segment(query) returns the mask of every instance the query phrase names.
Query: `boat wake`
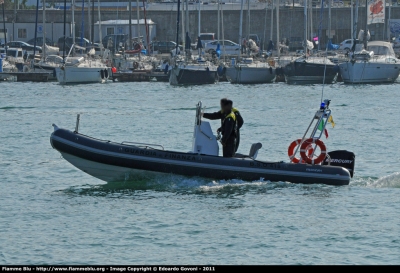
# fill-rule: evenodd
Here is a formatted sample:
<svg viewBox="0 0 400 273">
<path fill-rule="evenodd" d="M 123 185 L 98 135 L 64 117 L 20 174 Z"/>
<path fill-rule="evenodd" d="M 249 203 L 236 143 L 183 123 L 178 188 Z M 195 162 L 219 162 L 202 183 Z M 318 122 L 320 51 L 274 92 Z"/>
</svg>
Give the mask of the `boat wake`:
<svg viewBox="0 0 400 273">
<path fill-rule="evenodd" d="M 350 185 L 358 186 L 362 186 L 376 188 L 400 188 L 400 172 L 396 172 L 394 173 L 380 178 L 366 177 L 362 177 L 354 179 Z"/>
<path fill-rule="evenodd" d="M 297 187 L 312 187 L 316 185 L 300 185 L 287 182 L 281 182 L 259 181 L 249 182 L 237 179 L 229 180 L 214 180 L 202 178 L 190 178 L 172 174 L 155 176 L 149 179 L 149 177 L 120 182 L 114 182 L 98 185 L 81 185 L 70 187 L 60 191 L 65 194 L 70 195 L 86 195 L 93 196 L 116 197 L 130 196 L 135 195 L 140 192 L 166 192 L 178 194 L 204 194 L 219 195 L 223 194 L 232 195 L 243 194 L 247 192 L 256 192 L 261 193 L 278 188 Z"/>
<path fill-rule="evenodd" d="M 60 191 L 68 195 L 79 196 L 83 195 L 88 196 L 94 196 L 116 198 L 130 197 L 139 195 L 145 197 L 144 192 L 159 192 L 179 194 L 197 194 L 201 195 L 206 194 L 219 196 L 222 195 L 239 195 L 251 192 L 261 194 L 274 190 L 297 187 L 307 191 L 314 189 L 335 187 L 319 184 L 297 184 L 286 182 L 273 182 L 261 180 L 250 182 L 238 179 L 226 180 L 214 180 L 197 177 L 192 178 L 171 174 L 161 174 L 157 175 L 138 177 L 134 180 L 115 182 L 97 185 L 77 185 Z M 356 187 L 383 188 L 400 188 L 400 171 L 380 178 L 372 177 L 358 177 L 354 178 L 350 185 Z"/>
</svg>

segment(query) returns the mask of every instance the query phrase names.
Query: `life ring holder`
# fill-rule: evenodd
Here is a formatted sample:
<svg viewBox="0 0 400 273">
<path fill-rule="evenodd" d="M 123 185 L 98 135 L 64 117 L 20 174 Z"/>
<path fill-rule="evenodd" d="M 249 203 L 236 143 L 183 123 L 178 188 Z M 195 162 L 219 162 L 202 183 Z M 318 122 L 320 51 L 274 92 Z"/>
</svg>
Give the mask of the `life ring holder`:
<svg viewBox="0 0 400 273">
<path fill-rule="evenodd" d="M 302 159 L 308 164 L 320 164 L 326 158 L 327 150 L 327 149 L 324 143 L 319 139 L 310 138 L 306 140 L 305 140 L 301 146 L 300 149 L 300 154 Z M 310 155 L 306 154 L 307 152 L 307 148 L 309 145 L 313 145 L 314 144 L 320 148 L 321 152 L 319 156 L 315 159 L 313 159 L 313 153 Z"/>
</svg>

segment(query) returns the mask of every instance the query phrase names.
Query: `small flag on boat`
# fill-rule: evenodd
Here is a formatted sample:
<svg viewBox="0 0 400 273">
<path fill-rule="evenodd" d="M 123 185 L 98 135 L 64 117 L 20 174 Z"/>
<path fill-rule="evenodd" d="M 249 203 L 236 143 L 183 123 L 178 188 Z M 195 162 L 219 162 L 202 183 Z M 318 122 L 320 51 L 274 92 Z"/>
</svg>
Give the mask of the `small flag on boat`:
<svg viewBox="0 0 400 273">
<path fill-rule="evenodd" d="M 326 139 L 330 136 L 329 135 L 327 130 L 326 127 L 324 131 Z"/>
<path fill-rule="evenodd" d="M 335 123 L 332 116 L 330 116 L 327 121 L 329 123 L 331 123 L 333 129 L 335 127 Z"/>
<path fill-rule="evenodd" d="M 325 124 L 323 119 L 321 119 L 321 121 L 319 125 L 318 126 L 318 130 L 322 131 L 320 132 L 324 131 L 325 136 L 327 139 L 329 135 L 327 129 L 325 128 L 324 130 L 325 125 L 324 127 Z"/>
<path fill-rule="evenodd" d="M 322 118 L 321 121 L 319 125 L 318 126 L 318 130 L 323 131 L 325 124 L 324 125 L 324 121 Z"/>
</svg>

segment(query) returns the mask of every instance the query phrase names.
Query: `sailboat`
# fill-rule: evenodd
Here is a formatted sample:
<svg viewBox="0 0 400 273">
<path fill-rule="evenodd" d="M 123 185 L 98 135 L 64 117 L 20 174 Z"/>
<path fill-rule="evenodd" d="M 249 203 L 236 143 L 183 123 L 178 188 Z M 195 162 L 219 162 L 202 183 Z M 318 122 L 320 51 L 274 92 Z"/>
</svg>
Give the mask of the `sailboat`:
<svg viewBox="0 0 400 273">
<path fill-rule="evenodd" d="M 69 56 L 65 57 L 65 49 L 63 52 L 63 64 L 59 67 L 56 68 L 56 74 L 58 82 L 63 85 L 70 84 L 93 83 L 101 83 L 107 81 L 107 80 L 111 74 L 111 68 L 106 66 L 105 64 L 98 60 L 91 60 L 86 59 L 74 65 L 67 65 L 67 61 Z M 65 33 L 66 15 L 64 10 L 64 37 L 66 37 Z M 71 48 L 70 53 L 76 45 L 74 44 Z M 66 1 L 64 1 L 64 8 L 66 8 Z M 64 50 L 65 48 L 65 38 L 64 40 Z"/>
<path fill-rule="evenodd" d="M 316 84 L 333 83 L 337 75 L 337 68 L 333 62 L 326 57 L 319 57 L 309 56 L 309 52 L 313 49 L 313 44 L 307 40 L 307 34 L 308 30 L 307 25 L 307 0 L 305 0 L 304 11 L 304 25 L 305 23 L 304 32 L 305 32 L 304 36 L 305 40 L 304 45 L 304 55 L 292 61 L 284 67 L 284 71 L 285 79 L 286 83 L 291 84 Z"/>
<path fill-rule="evenodd" d="M 52 72 L 52 74 L 50 78 L 52 80 L 56 80 L 56 73 L 55 71 L 57 67 L 59 67 L 62 61 L 62 58 L 58 56 L 59 52 L 59 48 L 57 47 L 50 46 L 46 44 L 46 1 L 42 0 L 43 10 L 43 28 L 42 32 L 43 34 L 42 54 L 41 59 L 34 63 L 33 66 L 34 70 L 39 69 L 50 72 Z"/>
<path fill-rule="evenodd" d="M 232 62 L 230 67 L 226 67 L 226 77 L 230 83 L 234 83 L 245 84 L 268 83 L 273 82 L 276 76 L 276 72 L 275 68 L 271 66 L 266 62 L 254 61 L 253 58 L 246 58 L 239 62 Z M 243 4 L 244 0 L 241 0 L 240 24 L 239 29 L 239 44 L 242 44 L 242 33 L 243 11 Z M 237 58 L 240 59 L 240 50 Z M 248 27 L 250 28 L 250 23 Z M 248 32 L 250 33 L 250 29 Z"/>
<path fill-rule="evenodd" d="M 139 0 L 136 1 L 137 19 L 136 18 L 137 32 L 137 36 L 134 40 L 132 37 L 132 8 L 131 4 L 132 0 L 130 0 L 129 3 L 129 40 L 130 40 L 129 44 L 128 49 L 113 55 L 113 62 L 116 67 L 118 67 L 118 72 L 113 74 L 117 79 L 122 80 L 137 81 L 138 79 L 141 81 L 147 79 L 147 77 L 131 77 L 131 73 L 141 74 L 145 75 L 150 73 L 153 68 L 153 62 L 157 62 L 157 59 L 148 55 L 142 56 L 142 52 L 144 48 L 142 44 L 142 40 L 140 34 L 140 23 L 143 22 L 146 27 L 147 22 L 146 15 L 142 21 L 139 19 Z M 146 39 L 148 45 L 149 43 L 149 35 L 147 27 L 146 28 Z M 143 5 L 144 16 L 146 13 L 146 5 Z M 121 77 L 123 73 L 123 75 L 127 77 Z M 133 40 L 134 42 L 133 46 L 132 44 Z M 149 49 L 149 46 L 146 47 Z"/>
<path fill-rule="evenodd" d="M 198 31 L 199 33 L 198 42 L 199 54 L 198 58 L 194 61 L 189 62 L 190 60 L 182 58 L 177 54 L 174 58 L 175 63 L 172 68 L 170 72 L 170 76 L 169 81 L 171 85 L 193 85 L 210 84 L 214 84 L 218 78 L 217 71 L 217 66 L 201 57 L 201 50 L 202 46 L 200 38 L 200 0 L 199 2 L 199 27 Z M 178 0 L 177 23 L 176 49 L 176 53 L 178 53 L 179 33 L 179 24 L 180 4 L 180 0 Z"/>
<path fill-rule="evenodd" d="M 359 40 L 364 42 L 364 49 L 356 51 L 356 41 L 352 44 L 354 44 L 351 50 L 350 59 L 343 63 L 339 64 L 340 72 L 344 83 L 362 84 L 363 83 L 393 83 L 398 78 L 400 71 L 400 63 L 395 54 L 391 43 L 382 41 L 378 41 L 368 42 L 369 38 L 368 39 L 369 34 L 367 30 L 367 23 L 364 30 L 360 30 L 359 36 Z"/>
</svg>

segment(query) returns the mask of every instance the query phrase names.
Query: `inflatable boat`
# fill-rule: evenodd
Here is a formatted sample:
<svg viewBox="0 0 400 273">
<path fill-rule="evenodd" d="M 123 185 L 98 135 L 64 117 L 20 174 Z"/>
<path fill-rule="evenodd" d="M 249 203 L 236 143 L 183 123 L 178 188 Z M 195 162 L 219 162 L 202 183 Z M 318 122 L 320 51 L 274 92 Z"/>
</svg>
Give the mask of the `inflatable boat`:
<svg viewBox="0 0 400 273">
<path fill-rule="evenodd" d="M 231 158 L 219 156 L 219 149 L 218 136 L 213 135 L 209 122 L 202 120 L 202 105 L 200 101 L 197 105 L 191 152 L 166 151 L 162 145 L 131 142 L 116 143 L 87 136 L 78 132 L 80 116 L 77 117 L 76 127 L 74 131 L 63 129 L 53 123 L 54 131 L 51 135 L 50 140 L 52 147 L 61 153 L 62 157 L 77 168 L 90 175 L 107 182 L 135 180 L 135 176 L 145 172 L 163 173 L 223 180 L 238 179 L 246 181 L 285 181 L 293 183 L 340 185 L 348 185 L 353 175 L 355 155 L 348 151 L 337 151 L 327 152 L 325 146 L 320 139 L 324 128 L 320 128 L 322 122 L 325 127 L 330 116 L 329 101 L 315 113 L 307 132 L 313 127 L 310 137 L 304 136 L 289 147 L 289 156 L 290 162 L 274 162 L 257 160 L 257 154 L 263 144 L 259 143 L 253 144 L 248 155 L 238 154 Z M 322 150 L 319 156 L 315 154 L 318 149 Z M 300 155 L 296 158 L 298 151 Z"/>
</svg>

